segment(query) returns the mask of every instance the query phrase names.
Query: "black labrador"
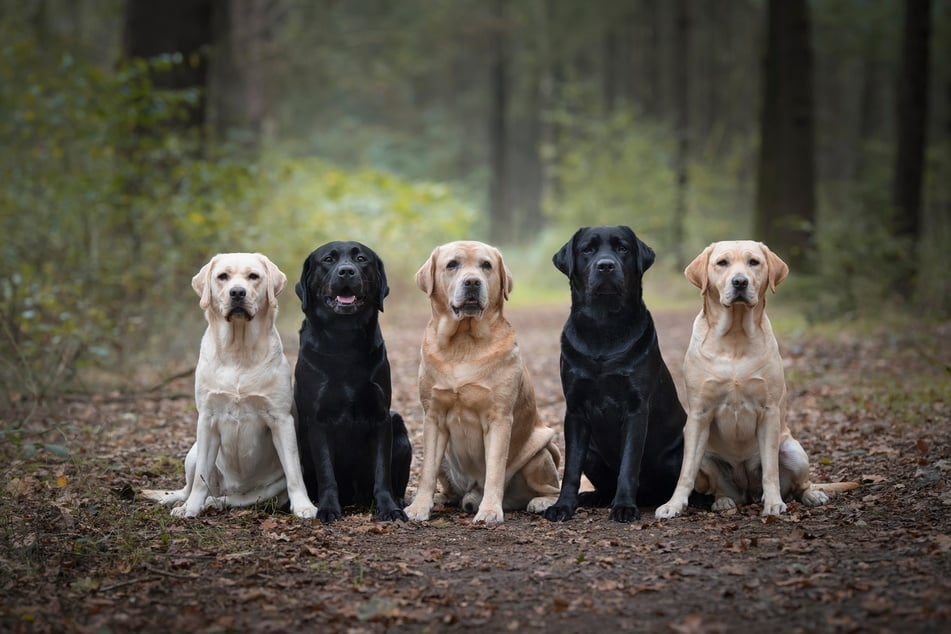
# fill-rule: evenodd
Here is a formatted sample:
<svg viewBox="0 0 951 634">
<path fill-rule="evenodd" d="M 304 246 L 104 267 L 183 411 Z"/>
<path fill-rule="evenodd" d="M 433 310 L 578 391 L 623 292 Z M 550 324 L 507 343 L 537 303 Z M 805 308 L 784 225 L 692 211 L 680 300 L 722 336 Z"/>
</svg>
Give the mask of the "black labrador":
<svg viewBox="0 0 951 634">
<path fill-rule="evenodd" d="M 391 395 L 390 368 L 378 319 L 388 288 L 383 262 L 371 249 L 358 242 L 337 242 L 318 247 L 305 260 L 300 281 L 295 286 L 305 317 L 300 330 L 300 348 L 296 366 L 294 395 L 298 418 L 297 434 L 304 480 L 310 497 L 318 505 L 318 518 L 327 523 L 341 518 L 341 506 L 374 504 L 377 517 L 382 520 L 408 520 L 402 509 L 413 451 L 401 415 L 390 411 Z"/>
<path fill-rule="evenodd" d="M 553 257 L 553 264 L 570 279 L 571 311 L 562 332 L 560 371 L 567 406 L 564 427 L 566 450 L 565 469 L 558 501 L 543 513 L 549 521 L 570 520 L 578 506 L 611 506 L 610 519 L 623 523 L 640 519 L 638 504 L 651 506 L 665 503 L 673 491 L 679 475 L 683 452 L 683 432 L 686 416 L 668 369 L 660 353 L 653 320 L 642 299 L 642 276 L 654 261 L 655 253 L 627 226 L 602 226 L 581 228 Z M 590 479 L 596 491 L 578 494 L 582 472 Z"/>
</svg>

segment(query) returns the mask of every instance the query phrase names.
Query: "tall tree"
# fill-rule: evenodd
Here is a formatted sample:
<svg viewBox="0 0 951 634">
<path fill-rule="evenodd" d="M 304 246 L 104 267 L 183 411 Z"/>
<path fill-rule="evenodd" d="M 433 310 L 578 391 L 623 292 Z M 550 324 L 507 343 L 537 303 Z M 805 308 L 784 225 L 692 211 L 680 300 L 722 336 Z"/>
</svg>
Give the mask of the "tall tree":
<svg viewBox="0 0 951 634">
<path fill-rule="evenodd" d="M 685 223 L 687 211 L 689 139 L 689 40 L 690 24 L 687 0 L 678 0 L 676 7 L 676 26 L 675 30 L 673 94 L 676 111 L 675 127 L 677 135 L 677 148 L 675 156 L 676 190 L 672 229 L 673 246 L 676 266 L 681 271 L 687 264 L 684 251 Z"/>
<path fill-rule="evenodd" d="M 489 106 L 489 140 L 491 179 L 489 196 L 490 200 L 490 240 L 495 243 L 512 242 L 512 220 L 508 194 L 508 137 L 507 120 L 509 95 L 507 30 L 505 8 L 505 0 L 496 0 L 493 5 L 494 31 L 491 38 L 491 59 L 489 71 L 490 92 L 491 96 Z"/>
<path fill-rule="evenodd" d="M 901 62 L 898 84 L 897 115 L 897 143 L 893 187 L 893 201 L 895 210 L 894 231 L 897 236 L 907 240 L 910 254 L 916 254 L 920 235 L 926 134 L 928 115 L 929 60 L 931 0 L 907 0 L 904 4 L 904 23 L 901 47 Z M 913 277 L 917 262 L 911 261 L 897 281 L 897 291 L 906 298 L 910 298 L 914 291 Z"/>
<path fill-rule="evenodd" d="M 760 151 L 754 223 L 754 237 L 766 242 L 794 267 L 803 268 L 809 263 L 813 249 L 816 207 L 815 192 L 814 120 L 813 104 L 811 29 L 808 0 L 769 0 L 767 7 L 767 35 L 761 121 Z"/>
<path fill-rule="evenodd" d="M 127 58 L 142 58 L 149 59 L 167 55 L 173 63 L 153 68 L 151 78 L 153 85 L 159 89 L 174 90 L 196 90 L 198 96 L 187 109 L 183 125 L 190 127 L 201 127 L 206 121 L 206 104 L 205 91 L 208 81 L 208 55 L 212 42 L 212 0 L 165 0 L 161 3 L 150 0 L 128 0 L 126 7 L 124 42 L 124 52 Z"/>
</svg>

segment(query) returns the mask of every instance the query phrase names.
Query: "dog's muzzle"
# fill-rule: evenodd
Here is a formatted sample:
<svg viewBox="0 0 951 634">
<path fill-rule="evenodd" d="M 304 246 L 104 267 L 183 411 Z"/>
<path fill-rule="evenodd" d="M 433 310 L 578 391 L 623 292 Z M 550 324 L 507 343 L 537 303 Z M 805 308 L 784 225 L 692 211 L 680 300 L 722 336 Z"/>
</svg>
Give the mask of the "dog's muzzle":
<svg viewBox="0 0 951 634">
<path fill-rule="evenodd" d="M 730 281 L 730 286 L 726 295 L 728 305 L 739 303 L 743 303 L 751 305 L 755 304 L 754 296 L 750 291 L 749 279 L 744 274 L 735 274 Z"/>
<path fill-rule="evenodd" d="M 459 285 L 456 289 L 451 307 L 456 318 L 466 317 L 481 316 L 485 308 L 486 300 L 486 292 L 482 280 L 477 277 L 468 277 L 461 281 Z"/>
<path fill-rule="evenodd" d="M 255 317 L 246 307 L 246 302 L 247 292 L 245 288 L 240 286 L 233 286 L 229 291 L 230 305 L 226 315 L 226 320 L 230 322 L 234 318 L 250 321 Z"/>
<path fill-rule="evenodd" d="M 351 264 L 341 264 L 330 273 L 329 278 L 328 290 L 324 293 L 324 300 L 327 306 L 337 314 L 347 315 L 356 313 L 365 303 L 365 298 L 363 294 L 363 281 L 357 268 Z"/>
<path fill-rule="evenodd" d="M 619 263 L 612 259 L 608 258 L 600 258 L 590 265 L 588 282 L 588 286 L 591 294 L 596 296 L 601 295 L 617 295 L 621 293 L 624 285 Z"/>
</svg>

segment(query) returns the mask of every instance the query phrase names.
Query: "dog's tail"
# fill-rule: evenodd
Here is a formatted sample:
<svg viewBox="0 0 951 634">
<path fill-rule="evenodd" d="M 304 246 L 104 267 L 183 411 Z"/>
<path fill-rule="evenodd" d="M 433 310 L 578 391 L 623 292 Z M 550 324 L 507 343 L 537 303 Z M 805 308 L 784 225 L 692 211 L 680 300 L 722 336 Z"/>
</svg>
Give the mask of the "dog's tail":
<svg viewBox="0 0 951 634">
<path fill-rule="evenodd" d="M 812 483 L 811 488 L 828 493 L 836 493 L 848 491 L 858 488 L 860 486 L 858 482 L 848 481 L 843 482 L 825 483 Z"/>
<path fill-rule="evenodd" d="M 179 502 L 183 502 L 186 498 L 185 489 L 175 490 L 171 491 L 165 490 L 150 490 L 146 489 L 141 491 L 143 497 L 156 501 L 164 505 L 171 505 Z"/>
</svg>

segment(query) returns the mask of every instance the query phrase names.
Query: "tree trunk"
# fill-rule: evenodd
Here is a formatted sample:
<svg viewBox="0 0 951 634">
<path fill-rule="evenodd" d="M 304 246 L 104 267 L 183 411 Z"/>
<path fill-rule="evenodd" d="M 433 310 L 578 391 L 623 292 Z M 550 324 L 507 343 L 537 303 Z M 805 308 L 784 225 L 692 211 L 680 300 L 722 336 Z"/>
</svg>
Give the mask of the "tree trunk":
<svg viewBox="0 0 951 634">
<path fill-rule="evenodd" d="M 507 35 L 505 31 L 505 0 L 496 0 L 493 6 L 493 16 L 495 20 L 495 32 L 492 38 L 492 58 L 490 68 L 489 136 L 491 179 L 489 196 L 490 200 L 490 225 L 489 229 L 490 241 L 497 244 L 511 242 L 512 221 L 508 195 L 508 160 L 507 151 L 508 137 L 507 122 L 508 100 L 508 68 Z"/>
<path fill-rule="evenodd" d="M 211 117 L 216 138 L 219 142 L 228 141 L 253 151 L 258 147 L 273 108 L 269 86 L 268 60 L 271 56 L 273 18 L 271 14 L 273 5 L 269 0 L 230 0 L 226 2 L 215 2 L 213 16 L 215 44 L 210 71 L 210 87 Z"/>
<path fill-rule="evenodd" d="M 152 83 L 156 88 L 170 90 L 198 89 L 199 96 L 195 103 L 186 108 L 185 116 L 181 123 L 186 128 L 200 128 L 206 121 L 207 102 L 205 92 L 208 80 L 208 55 L 212 40 L 212 0 L 128 0 L 126 7 L 124 43 L 124 51 L 127 58 L 154 58 L 162 55 L 181 56 L 179 60 L 173 62 L 168 70 L 153 70 L 151 74 Z"/>
<path fill-rule="evenodd" d="M 895 209 L 894 234 L 905 240 L 911 257 L 898 281 L 896 290 L 907 299 L 913 295 L 917 247 L 920 236 L 926 131 L 928 115 L 929 57 L 931 0 L 907 0 L 904 4 L 904 26 L 902 40 L 900 76 L 898 82 L 897 117 L 897 138 L 893 190 L 893 201 Z"/>
<path fill-rule="evenodd" d="M 767 37 L 761 121 L 760 153 L 754 224 L 754 237 L 765 242 L 794 268 L 808 268 L 813 256 L 815 221 L 815 175 L 811 32 L 808 0 L 769 0 L 767 10 Z"/>
<path fill-rule="evenodd" d="M 674 161 L 677 185 L 676 186 L 674 211 L 672 221 L 672 237 L 675 265 L 678 270 L 683 270 L 687 263 L 684 249 L 685 229 L 687 210 L 688 181 L 689 125 L 689 80 L 688 71 L 689 49 L 689 33 L 690 25 L 687 0 L 678 0 L 676 7 L 676 20 L 673 68 L 673 94 L 676 110 L 676 119 L 675 126 L 677 137 L 677 148 Z"/>
</svg>

